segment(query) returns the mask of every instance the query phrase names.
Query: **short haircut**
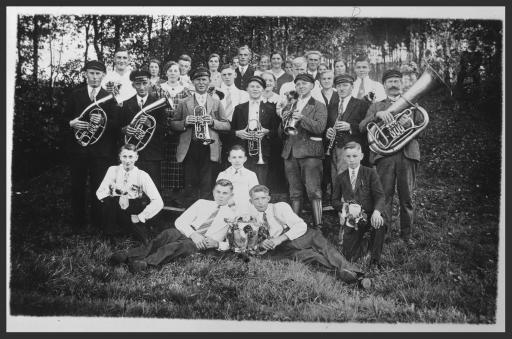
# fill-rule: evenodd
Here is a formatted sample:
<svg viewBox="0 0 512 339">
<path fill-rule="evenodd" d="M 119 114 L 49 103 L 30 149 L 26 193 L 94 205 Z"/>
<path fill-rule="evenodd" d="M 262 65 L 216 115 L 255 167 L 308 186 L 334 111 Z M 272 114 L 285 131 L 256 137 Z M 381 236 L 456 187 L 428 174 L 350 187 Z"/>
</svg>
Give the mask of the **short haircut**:
<svg viewBox="0 0 512 339">
<path fill-rule="evenodd" d="M 232 69 L 232 66 L 229 64 L 224 64 L 220 67 L 219 72 L 221 72 L 226 69 Z"/>
<path fill-rule="evenodd" d="M 160 60 L 153 58 L 154 59 L 150 59 L 148 65 L 152 64 L 150 63 L 156 63 L 160 69 L 161 66 L 161 64 Z"/>
<path fill-rule="evenodd" d="M 278 55 L 282 58 L 280 59 L 284 59 L 281 52 L 273 51 L 275 52 L 273 52 L 270 54 L 271 58 L 275 55 Z"/>
<path fill-rule="evenodd" d="M 241 50 L 247 50 L 252 57 L 252 51 L 249 47 L 248 45 L 244 45 L 238 48 L 238 52 L 239 54 Z"/>
<path fill-rule="evenodd" d="M 294 59 L 293 60 L 293 66 L 299 66 L 306 65 L 307 63 L 307 62 L 306 58 L 302 57 L 298 57 Z"/>
<path fill-rule="evenodd" d="M 171 61 L 166 62 L 163 69 L 164 74 L 166 74 L 168 69 L 173 66 L 175 65 L 179 67 L 179 64 L 176 62 L 171 60 Z"/>
<path fill-rule="evenodd" d="M 270 71 L 265 71 L 261 73 L 261 78 L 264 74 L 271 75 L 275 83 L 276 80 L 277 82 L 277 80 L 274 74 Z"/>
<path fill-rule="evenodd" d="M 360 55 L 355 59 L 354 63 L 361 62 L 367 62 L 369 65 L 370 61 L 367 55 Z"/>
<path fill-rule="evenodd" d="M 236 144 L 232 146 L 229 150 L 228 155 L 230 155 L 231 151 L 236 151 L 238 150 L 243 151 L 244 155 L 247 156 L 246 150 L 245 149 L 242 145 Z"/>
<path fill-rule="evenodd" d="M 120 46 L 119 48 L 115 50 L 114 55 L 114 57 L 117 53 L 121 52 L 125 52 L 129 53 L 128 49 L 123 46 Z"/>
<path fill-rule="evenodd" d="M 307 51 L 305 54 L 306 59 L 309 55 L 315 54 L 319 56 L 320 59 L 322 57 L 322 53 L 319 51 L 314 50 L 312 51 Z"/>
<path fill-rule="evenodd" d="M 182 54 L 178 59 L 178 61 L 182 60 L 185 61 L 192 62 L 192 60 L 190 56 L 186 54 Z"/>
<path fill-rule="evenodd" d="M 357 150 L 361 151 L 361 145 L 359 143 L 353 141 L 349 142 L 342 148 L 346 150 L 347 149 L 359 149 Z"/>
<path fill-rule="evenodd" d="M 338 58 L 334 61 L 334 65 L 335 67 L 337 63 L 342 62 L 343 62 L 343 63 L 346 68 L 346 63 L 344 59 L 340 57 Z"/>
<path fill-rule="evenodd" d="M 253 194 L 259 192 L 263 192 L 267 194 L 268 195 L 270 195 L 270 191 L 268 187 L 264 185 L 255 185 L 249 190 L 249 194 L 252 199 Z"/>
<path fill-rule="evenodd" d="M 232 182 L 226 179 L 220 179 L 215 182 L 214 188 L 218 186 L 227 187 L 229 187 L 232 192 L 233 190 L 233 186 Z"/>
<path fill-rule="evenodd" d="M 327 67 L 325 68 L 329 69 L 329 66 L 325 63 L 321 63 L 320 62 L 319 67 L 322 66 Z"/>
<path fill-rule="evenodd" d="M 330 74 L 334 79 L 334 71 L 329 69 L 324 72 L 320 74 L 320 78 L 321 77 L 325 75 L 329 75 Z"/>
<path fill-rule="evenodd" d="M 125 144 L 120 147 L 119 154 L 124 150 L 134 151 L 134 152 L 138 153 L 136 146 L 133 144 L 127 143 L 129 144 Z"/>
<path fill-rule="evenodd" d="M 270 56 L 265 54 L 262 54 L 260 57 L 260 61 L 265 58 L 270 60 Z"/>
<path fill-rule="evenodd" d="M 219 59 L 220 62 L 220 58 L 221 59 L 219 55 L 215 53 L 213 53 L 208 57 L 208 61 L 211 61 L 209 60 L 215 57 Z"/>
</svg>

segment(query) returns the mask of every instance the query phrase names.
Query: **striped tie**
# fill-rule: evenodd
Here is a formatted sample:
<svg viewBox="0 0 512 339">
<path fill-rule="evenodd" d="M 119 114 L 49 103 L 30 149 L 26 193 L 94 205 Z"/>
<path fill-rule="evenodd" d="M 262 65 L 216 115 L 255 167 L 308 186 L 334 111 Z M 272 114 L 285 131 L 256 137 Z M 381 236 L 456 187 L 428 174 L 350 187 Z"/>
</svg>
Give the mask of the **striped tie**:
<svg viewBox="0 0 512 339">
<path fill-rule="evenodd" d="M 220 210 L 221 205 L 217 205 L 217 207 L 213 213 L 209 216 L 207 220 L 196 229 L 197 232 L 204 235 L 213 222 Z"/>
<path fill-rule="evenodd" d="M 358 99 L 362 99 L 363 98 L 365 94 L 364 81 L 365 80 L 361 79 L 361 82 L 357 96 Z"/>
<path fill-rule="evenodd" d="M 350 176 L 350 180 L 352 188 L 352 190 L 355 190 L 356 181 L 357 177 L 356 176 L 355 170 L 351 169 L 353 170 L 350 170 L 351 175 Z"/>
</svg>

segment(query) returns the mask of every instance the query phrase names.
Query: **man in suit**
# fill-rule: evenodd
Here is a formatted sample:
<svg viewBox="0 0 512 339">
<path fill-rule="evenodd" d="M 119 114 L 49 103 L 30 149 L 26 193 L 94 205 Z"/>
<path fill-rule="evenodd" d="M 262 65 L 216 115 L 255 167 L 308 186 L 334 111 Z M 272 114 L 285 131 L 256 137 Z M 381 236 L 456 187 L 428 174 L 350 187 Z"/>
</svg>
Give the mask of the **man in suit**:
<svg viewBox="0 0 512 339">
<path fill-rule="evenodd" d="M 363 55 L 356 58 L 355 61 L 355 71 L 357 78 L 354 83 L 352 94 L 355 98 L 366 100 L 370 102 L 380 101 L 386 99 L 386 94 L 382 85 L 382 84 L 377 81 L 374 81 L 369 78 L 370 66 L 370 61 L 367 56 Z"/>
<path fill-rule="evenodd" d="M 72 227 L 73 233 L 83 232 L 86 225 L 86 207 L 87 181 L 89 177 L 89 193 L 92 202 L 91 213 L 92 225 L 99 230 L 101 223 L 101 209 L 97 199 L 92 199 L 108 167 L 113 164 L 116 151 L 116 139 L 119 126 L 117 110 L 115 108 L 115 101 L 111 100 L 100 105 L 106 114 L 107 120 L 106 128 L 101 137 L 96 143 L 84 147 L 79 144 L 75 138 L 75 132 L 88 130 L 91 123 L 96 124 L 101 123 L 103 119 L 99 114 L 92 114 L 89 121 L 84 121 L 79 119 L 80 114 L 95 101 L 109 95 L 100 85 L 105 75 L 106 69 L 104 64 L 98 61 L 90 61 L 85 64 L 84 71 L 87 84 L 74 90 L 68 99 L 64 114 L 65 149 L 70 161 L 71 177 L 71 200 L 73 220 Z"/>
<path fill-rule="evenodd" d="M 178 217 L 175 222 L 175 228 L 170 228 L 164 231 L 146 245 L 114 253 L 110 259 L 113 264 L 128 262 L 130 270 L 135 273 L 144 270 L 149 266 L 157 266 L 166 264 L 175 259 L 193 254 L 202 251 L 225 251 L 230 248 L 226 238 L 228 227 L 224 219 L 233 219 L 235 215 L 234 210 L 227 206 L 233 195 L 233 186 L 231 182 L 225 179 L 219 179 L 212 190 L 214 201 L 201 199 L 197 201 Z"/>
<path fill-rule="evenodd" d="M 365 117 L 369 104 L 367 101 L 362 100 L 352 97 L 352 93 L 354 78 L 350 75 L 345 73 L 335 77 L 334 82 L 339 98 L 339 103 L 337 109 L 336 115 L 333 114 L 328 117 L 326 137 L 329 141 L 335 136 L 335 143 L 331 153 L 331 163 L 332 179 L 334 180 L 338 174 L 346 170 L 348 166 L 344 154 L 344 147 L 347 142 L 351 141 L 355 141 L 360 144 L 364 144 L 363 136 L 359 129 L 359 124 Z"/>
<path fill-rule="evenodd" d="M 131 70 L 130 64 L 131 60 L 129 52 L 125 47 L 119 47 L 114 54 L 114 70 L 107 72 L 107 73 L 103 80 L 103 88 L 110 93 L 114 90 L 114 85 L 120 85 L 119 94 L 116 98 L 120 104 L 135 95 L 135 91 L 130 78 Z"/>
<path fill-rule="evenodd" d="M 308 51 L 305 55 L 307 62 L 307 73 L 311 75 L 312 75 L 315 80 L 316 81 L 320 81 L 320 74 L 318 71 L 318 66 L 320 65 L 321 61 L 322 53 L 318 51 Z"/>
<path fill-rule="evenodd" d="M 150 80 L 151 74 L 145 69 L 131 71 L 130 78 L 133 87 L 136 91 L 135 95 L 123 103 L 120 114 L 123 137 L 122 143 L 125 143 L 126 138 L 129 138 L 129 143 L 136 145 L 139 150 L 144 145 L 138 143 L 139 141 L 136 136 L 137 128 L 131 124 L 136 114 L 146 107 L 158 100 L 158 98 L 150 94 L 151 85 Z M 139 153 L 138 167 L 148 173 L 157 187 L 161 188 L 161 162 L 163 159 L 163 143 L 167 119 L 166 116 L 165 107 L 151 110 L 148 114 L 154 118 L 156 122 L 156 126 L 152 137 L 148 144 Z M 139 121 L 143 124 L 149 124 L 149 120 L 146 117 Z"/>
<path fill-rule="evenodd" d="M 240 105 L 236 106 L 231 124 L 231 133 L 234 138 L 233 144 L 240 144 L 246 148 L 248 153 L 248 159 L 244 166 L 256 173 L 259 183 L 265 184 L 268 172 L 268 163 L 270 156 L 270 140 L 277 134 L 278 120 L 275 110 L 275 106 L 267 102 L 265 103 L 261 102 L 263 91 L 266 86 L 264 79 L 258 76 L 254 76 L 248 80 L 247 90 L 249 94 L 249 101 Z M 264 164 L 258 164 L 259 154 L 251 155 L 249 145 L 250 140 L 254 137 L 261 139 L 261 150 Z M 261 125 L 261 130 L 253 134 L 247 130 L 249 120 L 257 120 Z M 257 141 L 250 142 L 257 147 L 258 143 Z"/>
<path fill-rule="evenodd" d="M 333 199 L 333 206 L 340 214 L 341 231 L 340 232 L 340 242 L 344 256 L 350 260 L 356 260 L 361 256 L 365 255 L 368 249 L 371 253 L 370 265 L 380 265 L 380 260 L 386 229 L 384 214 L 384 194 L 379 177 L 375 169 L 360 165 L 363 157 L 360 145 L 355 142 L 351 141 L 344 145 L 345 150 L 344 155 L 348 164 L 348 168 L 337 176 L 335 180 Z M 353 220 L 349 220 L 354 216 L 347 215 L 347 210 L 343 211 L 346 203 L 355 203 L 361 206 L 363 212 L 367 214 L 369 220 L 354 225 Z M 364 235 L 370 233 L 370 239 Z"/>
<path fill-rule="evenodd" d="M 393 198 L 395 191 L 395 186 L 397 187 L 400 207 L 400 220 L 401 238 L 407 245 L 414 246 L 415 244 L 411 237 L 414 211 L 412 199 L 412 193 L 415 186 L 417 169 L 420 159 L 420 155 L 419 144 L 416 138 L 410 141 L 401 149 L 397 152 L 390 155 L 381 155 L 370 151 L 370 163 L 375 164 L 383 186 L 385 195 L 386 213 L 389 217 L 391 221 Z M 371 105 L 368 110 L 365 118 L 359 125 L 361 131 L 365 131 L 369 122 L 380 120 L 387 123 L 393 120 L 393 113 L 400 113 L 398 112 L 390 112 L 388 108 L 399 98 L 402 90 L 402 74 L 397 70 L 392 69 L 384 72 L 382 80 L 387 94 L 387 98 Z M 420 118 L 413 116 L 414 121 Z"/>
<path fill-rule="evenodd" d="M 248 81 L 254 74 L 255 69 L 250 64 L 252 57 L 252 52 L 250 48 L 246 44 L 238 49 L 239 65 L 235 70 L 236 72 L 235 84 L 238 88 L 242 90 L 246 90 Z"/>
<path fill-rule="evenodd" d="M 324 154 L 322 135 L 325 129 L 327 118 L 327 110 L 325 105 L 312 97 L 311 93 L 315 81 L 310 74 L 300 74 L 295 77 L 296 89 L 299 95 L 295 110 L 283 117 L 283 122 L 287 122 L 291 113 L 291 118 L 296 120 L 297 134 L 285 136 L 282 155 L 285 165 L 285 170 L 289 185 L 290 198 L 293 210 L 296 214 L 300 214 L 303 196 L 305 192 L 311 202 L 315 227 L 322 228 L 322 194 L 321 185 L 323 168 L 322 161 Z"/>
<path fill-rule="evenodd" d="M 195 89 L 195 94 L 179 102 L 173 121 L 170 124 L 172 130 L 181 133 L 176 156 L 177 161 L 184 164 L 185 182 L 185 202 L 186 206 L 198 198 L 206 198 L 211 191 L 212 175 L 215 164 L 220 162 L 222 146 L 219 137 L 219 131 L 230 131 L 230 123 L 225 114 L 224 108 L 218 99 L 207 94 L 210 77 L 209 70 L 203 67 L 198 67 L 191 76 Z M 197 139 L 195 132 L 195 123 L 202 120 L 209 132 L 209 136 L 214 141 L 208 144 L 204 139 Z M 203 118 L 196 118 L 194 111 L 197 106 L 202 106 L 207 110 Z"/>
</svg>

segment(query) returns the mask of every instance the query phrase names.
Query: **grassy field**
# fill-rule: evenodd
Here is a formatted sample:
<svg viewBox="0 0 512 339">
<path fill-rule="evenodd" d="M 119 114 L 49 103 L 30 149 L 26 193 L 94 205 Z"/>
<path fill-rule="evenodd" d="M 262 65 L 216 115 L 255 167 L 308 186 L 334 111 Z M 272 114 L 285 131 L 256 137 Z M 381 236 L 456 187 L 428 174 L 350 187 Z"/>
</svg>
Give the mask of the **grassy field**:
<svg viewBox="0 0 512 339">
<path fill-rule="evenodd" d="M 12 315 L 54 315 L 148 317 L 194 319 L 360 322 L 490 323 L 496 322 L 497 266 L 500 185 L 501 121 L 488 112 L 478 111 L 473 107 L 457 108 L 449 101 L 433 100 L 424 104 L 431 117 L 431 123 L 421 138 L 422 160 L 414 197 L 416 216 L 414 235 L 418 245 L 412 249 L 406 248 L 398 238 L 397 223 L 393 225 L 384 245 L 383 268 L 367 271 L 374 284 L 371 290 L 363 290 L 343 284 L 331 275 L 295 262 L 253 259 L 246 263 L 231 254 L 221 258 L 200 254 L 134 275 L 125 266 L 113 267 L 108 265 L 107 258 L 114 251 L 135 245 L 129 238 L 121 238 L 114 248 L 96 235 L 69 237 L 62 235 L 69 228 L 69 175 L 65 169 L 59 167 L 30 182 L 14 183 L 12 199 L 10 308 Z M 152 230 L 154 234 L 171 224 L 174 215 L 162 212 Z M 331 241 L 336 242 L 337 228 L 325 233 Z M 325 220 L 333 225 L 338 217 L 326 212 Z M 306 213 L 305 218 L 309 222 L 312 216 Z"/>
</svg>

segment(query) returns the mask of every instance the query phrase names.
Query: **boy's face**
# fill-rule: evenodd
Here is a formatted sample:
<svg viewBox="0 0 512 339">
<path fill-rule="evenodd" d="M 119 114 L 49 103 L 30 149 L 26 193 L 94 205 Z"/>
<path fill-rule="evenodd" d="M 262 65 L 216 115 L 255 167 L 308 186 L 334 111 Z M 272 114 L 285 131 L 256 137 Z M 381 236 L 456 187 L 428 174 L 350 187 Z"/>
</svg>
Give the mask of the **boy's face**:
<svg viewBox="0 0 512 339">
<path fill-rule="evenodd" d="M 137 93 L 140 97 L 144 97 L 148 94 L 150 85 L 150 83 L 149 79 L 145 78 L 144 80 L 137 80 L 133 82 L 132 83 L 133 88 L 135 89 Z"/>
<path fill-rule="evenodd" d="M 265 212 L 267 208 L 270 200 L 270 196 L 265 192 L 256 192 L 251 195 L 250 202 L 259 212 Z"/>
<path fill-rule="evenodd" d="M 355 64 L 355 70 L 356 74 L 359 78 L 363 78 L 367 76 L 369 73 L 369 63 L 366 61 L 360 61 Z"/>
<path fill-rule="evenodd" d="M 246 162 L 247 158 L 245 154 L 242 150 L 232 150 L 229 155 L 228 160 L 235 169 L 238 169 L 242 167 L 245 162 Z"/>
<path fill-rule="evenodd" d="M 213 196 L 216 203 L 221 206 L 227 205 L 229 201 L 232 197 L 232 191 L 231 187 L 226 186 L 216 185 L 213 190 Z"/>
<path fill-rule="evenodd" d="M 194 79 L 193 82 L 195 89 L 197 93 L 202 94 L 206 92 L 207 91 L 210 80 L 210 78 L 209 77 L 205 75 L 206 76 L 201 76 Z"/>
<path fill-rule="evenodd" d="M 333 87 L 333 77 L 332 73 L 327 73 L 323 72 L 320 78 L 320 83 L 323 89 L 328 89 Z"/>
<path fill-rule="evenodd" d="M 358 167 L 363 157 L 363 154 L 360 149 L 356 148 L 351 148 L 353 149 L 345 149 L 345 160 L 347 161 L 349 168 L 354 169 Z"/>
<path fill-rule="evenodd" d="M 121 52 L 117 52 L 114 57 L 114 63 L 117 70 L 125 70 L 129 63 L 129 55 L 127 51 L 119 51 Z"/>
<path fill-rule="evenodd" d="M 234 82 L 235 77 L 236 79 L 236 73 L 234 69 L 230 68 L 226 68 L 221 71 L 221 78 L 224 83 L 227 86 L 231 86 Z"/>
<path fill-rule="evenodd" d="M 253 81 L 248 84 L 247 91 L 249 94 L 250 98 L 256 100 L 260 98 L 262 94 L 264 89 L 258 82 Z"/>
<path fill-rule="evenodd" d="M 119 157 L 124 169 L 128 171 L 134 168 L 135 163 L 138 159 L 138 155 L 137 152 L 129 150 L 123 149 L 120 154 Z"/>
</svg>

